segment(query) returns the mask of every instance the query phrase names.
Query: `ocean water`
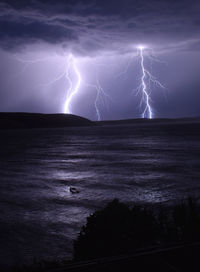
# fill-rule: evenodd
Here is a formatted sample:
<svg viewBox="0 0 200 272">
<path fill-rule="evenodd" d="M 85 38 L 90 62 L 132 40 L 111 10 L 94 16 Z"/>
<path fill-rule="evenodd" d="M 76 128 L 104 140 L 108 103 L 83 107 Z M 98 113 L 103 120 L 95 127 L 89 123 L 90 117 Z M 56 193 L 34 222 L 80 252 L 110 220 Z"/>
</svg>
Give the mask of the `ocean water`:
<svg viewBox="0 0 200 272">
<path fill-rule="evenodd" d="M 0 263 L 1 267 L 35 262 L 45 259 L 45 260 L 71 258 L 72 254 L 72 241 L 76 238 L 81 227 L 86 221 L 87 216 L 98 208 L 102 207 L 109 201 L 116 197 L 130 203 L 169 203 L 191 195 L 200 196 L 200 123 L 187 121 L 175 122 L 140 123 L 119 125 L 105 125 L 98 127 L 65 128 L 47 129 L 13 130 L 1 131 L 0 140 Z M 73 194 L 69 191 L 70 186 L 76 187 L 81 193 Z"/>
</svg>

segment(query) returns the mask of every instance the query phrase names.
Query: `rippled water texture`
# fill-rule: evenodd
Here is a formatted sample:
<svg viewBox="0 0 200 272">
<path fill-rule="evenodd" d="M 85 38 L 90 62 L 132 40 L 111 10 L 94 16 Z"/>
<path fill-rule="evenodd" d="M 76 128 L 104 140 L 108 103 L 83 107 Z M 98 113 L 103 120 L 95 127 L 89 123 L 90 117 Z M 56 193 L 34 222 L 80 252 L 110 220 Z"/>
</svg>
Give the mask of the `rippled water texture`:
<svg viewBox="0 0 200 272">
<path fill-rule="evenodd" d="M 115 197 L 128 202 L 152 203 L 173 201 L 189 195 L 200 195 L 200 124 L 183 122 L 159 123 L 152 124 L 140 124 L 75 128 L 19 130 L 1 131 L 0 148 L 0 265 L 8 265 L 37 261 L 42 259 L 69 258 L 72 253 L 72 241 L 76 236 L 87 216 L 96 209 Z M 70 185 L 76 187 L 81 193 L 72 195 L 69 190 Z"/>
</svg>

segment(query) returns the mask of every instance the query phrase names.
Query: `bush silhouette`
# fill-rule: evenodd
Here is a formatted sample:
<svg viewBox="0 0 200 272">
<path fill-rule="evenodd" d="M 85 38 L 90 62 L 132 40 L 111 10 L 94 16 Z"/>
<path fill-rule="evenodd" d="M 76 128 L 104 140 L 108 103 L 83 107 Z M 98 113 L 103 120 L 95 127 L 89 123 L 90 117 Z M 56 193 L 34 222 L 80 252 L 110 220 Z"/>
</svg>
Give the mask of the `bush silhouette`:
<svg viewBox="0 0 200 272">
<path fill-rule="evenodd" d="M 83 226 L 78 238 L 74 243 L 74 258 L 83 260 L 112 255 L 121 254 L 125 252 L 131 252 L 135 248 L 145 245 L 150 241 L 155 240 L 156 236 L 154 215 L 146 209 L 136 206 L 132 209 L 129 208 L 127 204 L 121 203 L 116 199 L 115 199 L 107 205 L 104 209 L 96 212 L 87 218 L 87 222 L 86 226 Z"/>
<path fill-rule="evenodd" d="M 186 241 L 188 242 L 196 240 L 200 240 L 200 213 L 196 200 L 192 198 L 188 198 L 187 202 L 182 201 L 179 205 L 175 206 L 173 210 L 173 218 L 174 228 L 176 229 L 176 233 L 179 241 Z"/>
<path fill-rule="evenodd" d="M 103 209 L 95 212 L 87 218 L 87 222 L 85 226 L 83 226 L 77 240 L 74 241 L 74 260 L 84 260 L 123 254 L 129 254 L 142 247 L 153 246 L 158 243 L 162 245 L 168 243 L 193 241 L 200 240 L 200 212 L 195 200 L 189 197 L 188 201 L 183 201 L 179 204 L 172 207 L 156 209 L 139 206 L 134 206 L 131 208 L 126 204 L 122 203 L 115 199 L 111 202 Z"/>
</svg>

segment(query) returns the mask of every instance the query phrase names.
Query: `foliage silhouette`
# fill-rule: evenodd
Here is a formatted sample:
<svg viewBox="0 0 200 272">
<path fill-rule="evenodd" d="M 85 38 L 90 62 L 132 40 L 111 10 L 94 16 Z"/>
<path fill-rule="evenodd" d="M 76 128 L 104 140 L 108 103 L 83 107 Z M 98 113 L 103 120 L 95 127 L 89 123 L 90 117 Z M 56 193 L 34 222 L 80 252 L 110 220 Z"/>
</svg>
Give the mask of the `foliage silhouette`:
<svg viewBox="0 0 200 272">
<path fill-rule="evenodd" d="M 191 198 L 187 198 L 189 199 L 171 207 L 162 207 L 157 208 L 141 206 L 133 206 L 132 208 L 116 199 L 111 202 L 103 209 L 95 212 L 87 218 L 87 222 L 85 226 L 83 226 L 77 240 L 74 241 L 74 260 L 84 260 L 116 255 L 133 253 L 137 249 L 149 246 L 162 245 L 166 245 L 168 243 L 186 242 L 200 240 L 200 212 L 196 200 Z"/>
</svg>

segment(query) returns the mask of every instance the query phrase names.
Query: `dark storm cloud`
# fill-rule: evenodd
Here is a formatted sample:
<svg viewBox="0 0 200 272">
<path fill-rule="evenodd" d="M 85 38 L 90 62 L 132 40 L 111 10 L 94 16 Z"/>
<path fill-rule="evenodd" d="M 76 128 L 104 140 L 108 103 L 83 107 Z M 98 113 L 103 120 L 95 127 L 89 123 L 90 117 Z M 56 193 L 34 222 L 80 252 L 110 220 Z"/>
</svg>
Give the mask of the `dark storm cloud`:
<svg viewBox="0 0 200 272">
<path fill-rule="evenodd" d="M 200 4 L 199 1 L 162 0 L 136 1 L 131 0 L 115 1 L 117 0 L 101 1 L 88 0 L 80 1 L 64 1 L 60 0 L 54 1 L 44 1 L 40 0 L 36 1 L 14 1 L 9 0 L 0 2 L 0 44 L 2 48 L 13 49 L 30 44 L 40 42 L 46 42 L 50 44 L 58 44 L 66 48 L 72 48 L 81 54 L 86 54 L 98 51 L 109 50 L 122 52 L 130 50 L 129 46 L 139 43 L 157 44 L 162 49 L 169 48 L 173 49 L 190 50 L 194 44 L 197 51 L 199 47 Z"/>
</svg>

